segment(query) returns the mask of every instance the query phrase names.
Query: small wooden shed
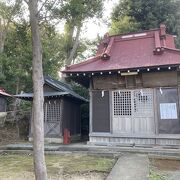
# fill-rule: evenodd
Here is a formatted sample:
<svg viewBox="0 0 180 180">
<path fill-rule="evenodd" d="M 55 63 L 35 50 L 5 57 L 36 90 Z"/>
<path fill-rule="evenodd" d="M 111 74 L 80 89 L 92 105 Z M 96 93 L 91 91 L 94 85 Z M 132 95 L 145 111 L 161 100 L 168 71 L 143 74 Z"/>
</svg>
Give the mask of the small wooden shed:
<svg viewBox="0 0 180 180">
<path fill-rule="evenodd" d="M 90 88 L 90 138 L 89 142 L 92 144 L 122 144 L 155 145 L 180 145 L 180 57 L 180 50 L 175 48 L 174 36 L 166 33 L 166 29 L 165 25 L 161 25 L 159 29 L 156 29 L 140 32 L 113 36 L 105 35 L 103 40 L 98 47 L 96 56 L 89 59 L 81 63 L 69 66 L 63 71 L 67 78 L 73 79 Z"/>
<path fill-rule="evenodd" d="M 81 133 L 81 127 L 80 108 L 81 104 L 86 102 L 88 101 L 73 91 L 71 87 L 67 84 L 65 83 L 54 79 L 49 76 L 45 76 L 47 77 L 44 77 L 44 132 L 45 140 L 49 142 L 55 142 L 59 143 L 63 142 L 63 135 L 64 129 L 68 129 L 70 133 L 71 137 L 72 140 L 79 139 L 80 139 Z M 31 101 L 33 100 L 33 93 L 25 93 L 17 95 L 15 97 Z M 31 141 L 33 132 L 32 126 L 33 120 L 33 116 L 31 116 L 31 120 L 29 138 Z M 33 113 L 33 108 L 32 111 Z"/>
<path fill-rule="evenodd" d="M 6 112 L 7 106 L 7 97 L 11 97 L 11 95 L 6 92 L 5 91 L 1 86 L 0 88 L 0 112 Z"/>
<path fill-rule="evenodd" d="M 4 126 L 3 125 L 5 121 L 6 115 L 7 117 L 7 111 L 6 113 L 7 109 L 7 97 L 11 97 L 11 95 L 5 92 L 5 91 L 1 86 L 0 88 L 0 126 Z"/>
</svg>

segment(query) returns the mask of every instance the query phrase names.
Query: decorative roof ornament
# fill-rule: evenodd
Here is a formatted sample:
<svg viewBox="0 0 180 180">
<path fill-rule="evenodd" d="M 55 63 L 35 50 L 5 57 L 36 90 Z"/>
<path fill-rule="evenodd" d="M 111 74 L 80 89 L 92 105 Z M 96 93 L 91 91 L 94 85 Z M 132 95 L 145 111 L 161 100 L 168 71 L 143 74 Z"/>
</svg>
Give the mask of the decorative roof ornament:
<svg viewBox="0 0 180 180">
<path fill-rule="evenodd" d="M 110 59 L 110 54 L 112 46 L 114 42 L 114 37 L 109 37 L 109 35 L 107 32 L 104 37 L 104 41 L 103 39 L 104 43 L 103 41 L 104 45 L 104 49 L 102 55 L 101 53 L 101 58 L 102 60 L 106 60 Z M 107 43 L 108 41 L 108 44 L 105 44 L 105 41 Z"/>
<path fill-rule="evenodd" d="M 166 28 L 165 24 L 160 24 L 160 33 L 161 39 L 162 37 L 165 38 L 166 36 Z"/>
<path fill-rule="evenodd" d="M 109 44 L 110 38 L 109 33 L 108 32 L 104 34 L 103 41 L 102 42 L 105 48 L 107 48 L 108 44 Z"/>
<path fill-rule="evenodd" d="M 164 37 L 166 34 L 163 33 L 165 33 L 165 29 L 161 29 L 160 27 L 160 32 L 156 31 L 155 32 L 154 34 L 155 38 L 155 47 L 154 51 L 153 51 L 155 55 L 160 55 L 164 52 L 164 48 L 161 44 L 161 39 L 160 38 L 162 33 Z M 163 46 L 165 44 L 163 41 Z"/>
</svg>

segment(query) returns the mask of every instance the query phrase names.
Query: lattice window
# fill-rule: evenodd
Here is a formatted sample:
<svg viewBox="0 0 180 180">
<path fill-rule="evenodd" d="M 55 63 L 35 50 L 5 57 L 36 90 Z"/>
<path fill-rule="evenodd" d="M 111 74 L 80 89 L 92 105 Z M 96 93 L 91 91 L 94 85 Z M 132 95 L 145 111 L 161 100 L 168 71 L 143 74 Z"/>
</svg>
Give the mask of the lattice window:
<svg viewBox="0 0 180 180">
<path fill-rule="evenodd" d="M 133 91 L 134 101 L 134 116 L 139 117 L 151 117 L 153 114 L 153 94 L 152 90 L 148 89 L 144 89 L 142 90 L 137 90 Z"/>
<path fill-rule="evenodd" d="M 60 121 L 61 112 L 60 111 L 60 101 L 54 100 L 50 100 L 44 104 L 44 117 L 45 121 L 52 122 Z"/>
<path fill-rule="evenodd" d="M 130 116 L 132 115 L 131 100 L 131 91 L 114 91 L 113 94 L 114 102 L 113 100 L 114 104 L 114 115 L 126 116 Z"/>
<path fill-rule="evenodd" d="M 113 109 L 114 107 L 113 112 L 115 116 L 125 116 L 144 117 L 152 117 L 153 115 L 153 91 L 150 89 L 138 89 L 140 90 L 115 91 L 113 93 L 113 102 L 114 104 Z"/>
</svg>

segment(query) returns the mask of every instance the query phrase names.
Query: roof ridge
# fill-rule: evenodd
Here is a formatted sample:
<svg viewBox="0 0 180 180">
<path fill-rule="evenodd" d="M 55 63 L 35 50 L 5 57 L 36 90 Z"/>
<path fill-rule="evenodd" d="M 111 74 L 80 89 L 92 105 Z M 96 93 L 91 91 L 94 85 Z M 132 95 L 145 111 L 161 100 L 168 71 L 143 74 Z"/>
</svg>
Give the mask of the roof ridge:
<svg viewBox="0 0 180 180">
<path fill-rule="evenodd" d="M 172 48 L 162 46 L 162 48 L 164 48 L 166 50 L 175 51 L 179 53 L 180 53 L 180 49 Z"/>
<path fill-rule="evenodd" d="M 137 31 L 132 32 L 119 34 L 111 35 L 109 37 L 121 36 L 128 35 L 139 34 L 147 32 L 159 31 L 161 29 L 159 28 L 153 28 L 155 29 L 145 30 L 138 31 L 136 32 Z"/>
<path fill-rule="evenodd" d="M 48 80 L 55 81 L 55 83 L 57 83 L 59 85 L 64 87 L 68 89 L 72 89 L 70 85 L 66 83 L 59 80 L 57 80 L 48 75 L 46 76 L 44 76 L 44 80 L 47 81 Z"/>
</svg>

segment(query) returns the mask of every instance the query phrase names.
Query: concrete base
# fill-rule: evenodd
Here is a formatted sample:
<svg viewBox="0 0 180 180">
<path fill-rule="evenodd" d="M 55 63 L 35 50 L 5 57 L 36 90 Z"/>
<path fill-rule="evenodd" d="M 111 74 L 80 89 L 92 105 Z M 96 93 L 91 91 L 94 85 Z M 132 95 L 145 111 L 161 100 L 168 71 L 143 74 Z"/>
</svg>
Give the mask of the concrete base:
<svg viewBox="0 0 180 180">
<path fill-rule="evenodd" d="M 163 146 L 180 146 L 180 137 L 179 135 L 170 136 L 172 135 L 160 136 L 161 135 L 152 137 L 151 136 L 147 137 L 143 136 L 136 137 L 130 136 L 121 136 L 109 135 L 105 134 L 107 135 L 90 135 L 88 144 L 95 145 L 113 145 L 120 146 L 123 144 L 127 144 L 127 146 L 135 145 L 152 146 L 158 145 Z"/>
<path fill-rule="evenodd" d="M 63 137 L 58 137 L 60 138 L 45 138 L 45 141 L 44 139 L 45 143 L 63 143 Z M 29 141 L 32 142 L 33 140 L 33 138 L 31 137 L 29 137 Z"/>
<path fill-rule="evenodd" d="M 45 138 L 45 143 L 63 143 L 63 136 L 56 138 Z M 74 135 L 70 137 L 71 139 L 71 143 L 73 141 L 77 141 L 81 140 L 81 136 L 79 133 L 78 135 Z M 29 141 L 32 142 L 33 141 L 33 137 L 29 137 Z"/>
</svg>

